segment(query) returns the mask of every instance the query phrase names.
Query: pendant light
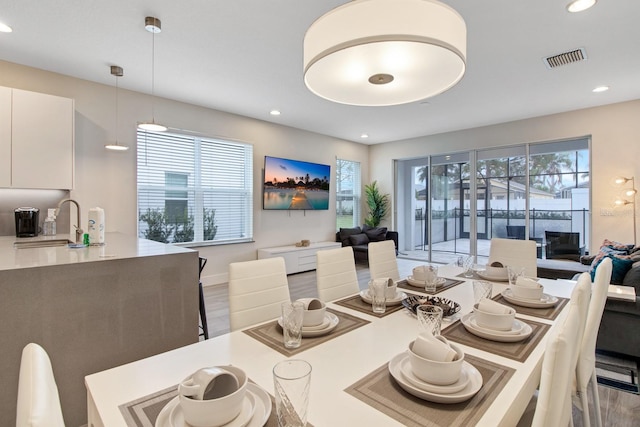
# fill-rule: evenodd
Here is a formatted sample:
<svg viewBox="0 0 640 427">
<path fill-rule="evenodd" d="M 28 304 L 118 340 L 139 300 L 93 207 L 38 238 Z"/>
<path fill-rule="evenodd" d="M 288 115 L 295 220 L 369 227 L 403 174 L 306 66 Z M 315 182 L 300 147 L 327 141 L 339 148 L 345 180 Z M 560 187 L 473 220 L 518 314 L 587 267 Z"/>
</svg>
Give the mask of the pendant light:
<svg viewBox="0 0 640 427">
<path fill-rule="evenodd" d="M 123 77 L 123 68 L 115 65 L 110 66 L 110 71 L 111 75 L 115 76 L 116 85 L 115 108 L 115 132 L 116 136 L 115 139 L 115 143 L 106 144 L 105 147 L 107 149 L 117 151 L 125 151 L 129 149 L 129 147 L 118 143 L 119 120 L 118 107 L 118 77 Z"/>
<path fill-rule="evenodd" d="M 155 98 L 154 92 L 155 80 L 155 34 L 162 32 L 161 31 L 161 22 L 158 18 L 152 17 L 145 17 L 145 29 L 152 33 L 152 53 L 151 76 L 151 85 L 152 107 L 152 118 L 150 122 L 145 122 L 138 125 L 139 129 L 150 131 L 162 132 L 167 130 L 166 126 L 159 124 L 155 122 L 154 110 Z"/>
<path fill-rule="evenodd" d="M 428 98 L 444 92 L 459 82 L 464 74 L 466 66 L 466 24 L 460 14 L 451 7 L 436 0 L 354 0 L 334 9 L 317 19 L 308 29 L 304 38 L 304 81 L 309 90 L 321 97 L 337 103 L 362 106 L 386 106 L 404 104 Z"/>
</svg>

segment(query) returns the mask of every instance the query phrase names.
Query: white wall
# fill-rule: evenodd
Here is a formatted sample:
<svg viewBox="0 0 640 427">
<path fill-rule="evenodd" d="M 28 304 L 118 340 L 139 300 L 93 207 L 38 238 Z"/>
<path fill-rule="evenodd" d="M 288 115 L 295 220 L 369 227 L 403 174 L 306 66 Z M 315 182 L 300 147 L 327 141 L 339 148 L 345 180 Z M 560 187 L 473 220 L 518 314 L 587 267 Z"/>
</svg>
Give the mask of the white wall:
<svg viewBox="0 0 640 427">
<path fill-rule="evenodd" d="M 383 191 L 394 195 L 393 159 L 421 157 L 429 155 L 459 152 L 471 149 L 504 146 L 531 142 L 552 141 L 591 135 L 592 139 L 591 166 L 592 198 L 592 219 L 591 248 L 597 249 L 604 238 L 629 243 L 633 242 L 632 208 L 615 209 L 613 216 L 601 216 L 601 209 L 611 210 L 619 190 L 610 185 L 610 181 L 614 176 L 640 177 L 640 100 L 627 102 L 472 129 L 371 146 L 370 154 L 371 180 L 377 180 Z M 391 225 L 396 224 L 395 213 L 388 221 Z"/>
<path fill-rule="evenodd" d="M 289 244 L 304 239 L 318 241 L 335 240 L 335 196 L 332 197 L 328 211 L 263 211 L 261 195 L 264 155 L 283 157 L 332 165 L 331 176 L 332 189 L 335 189 L 335 157 L 361 162 L 363 182 L 368 180 L 368 147 L 363 145 L 236 115 L 164 99 L 155 99 L 155 120 L 171 127 L 198 132 L 208 135 L 254 143 L 254 243 L 201 247 L 197 250 L 209 260 L 202 279 L 205 284 L 227 282 L 228 263 L 256 259 L 258 248 Z M 107 231 L 137 235 L 136 169 L 135 131 L 137 122 L 151 119 L 151 98 L 143 94 L 123 90 L 119 91 L 119 142 L 131 146 L 128 152 L 113 152 L 104 149 L 105 143 L 115 140 L 115 88 L 108 86 L 6 62 L 0 61 L 0 85 L 67 97 L 75 99 L 75 158 L 76 178 L 71 197 L 77 200 L 83 209 L 83 226 L 85 230 L 89 207 L 101 206 L 105 209 Z M 45 175 L 47 171 L 34 171 Z"/>
</svg>

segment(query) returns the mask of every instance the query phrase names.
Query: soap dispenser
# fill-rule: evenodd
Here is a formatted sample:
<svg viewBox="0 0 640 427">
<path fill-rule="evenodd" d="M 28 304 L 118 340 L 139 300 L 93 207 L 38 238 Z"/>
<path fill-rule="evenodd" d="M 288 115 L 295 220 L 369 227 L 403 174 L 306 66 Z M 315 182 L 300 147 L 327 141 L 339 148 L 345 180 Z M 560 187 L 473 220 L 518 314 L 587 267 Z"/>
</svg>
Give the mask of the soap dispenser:
<svg viewBox="0 0 640 427">
<path fill-rule="evenodd" d="M 56 225 L 55 208 L 48 209 L 48 213 L 47 217 L 44 221 L 43 226 L 43 236 L 56 236 Z"/>
</svg>

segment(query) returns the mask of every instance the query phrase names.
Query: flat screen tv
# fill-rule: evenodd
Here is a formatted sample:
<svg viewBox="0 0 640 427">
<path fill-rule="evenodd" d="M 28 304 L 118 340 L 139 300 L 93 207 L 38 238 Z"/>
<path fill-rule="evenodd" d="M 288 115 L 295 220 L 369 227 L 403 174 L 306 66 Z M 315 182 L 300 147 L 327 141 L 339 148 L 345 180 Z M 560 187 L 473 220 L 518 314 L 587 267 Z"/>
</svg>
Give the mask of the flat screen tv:
<svg viewBox="0 0 640 427">
<path fill-rule="evenodd" d="M 265 156 L 263 196 L 263 209 L 268 210 L 329 210 L 330 165 L 326 165 L 295 160 Z"/>
</svg>

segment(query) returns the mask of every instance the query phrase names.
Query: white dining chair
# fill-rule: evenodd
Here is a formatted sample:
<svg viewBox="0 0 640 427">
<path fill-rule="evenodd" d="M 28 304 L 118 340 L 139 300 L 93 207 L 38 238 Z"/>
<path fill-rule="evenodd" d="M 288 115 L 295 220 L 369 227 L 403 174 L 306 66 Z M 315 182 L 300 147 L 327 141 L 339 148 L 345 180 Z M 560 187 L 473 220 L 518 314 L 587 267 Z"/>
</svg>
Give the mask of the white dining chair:
<svg viewBox="0 0 640 427">
<path fill-rule="evenodd" d="M 524 268 L 524 275 L 531 277 L 537 277 L 537 267 L 536 242 L 532 240 L 519 240 L 513 239 L 491 238 L 490 249 L 488 264 L 490 265 L 494 262 L 499 262 L 504 266 L 510 266 Z"/>
<path fill-rule="evenodd" d="M 64 420 L 57 387 L 50 359 L 47 353 L 39 344 L 29 343 L 23 348 L 20 367 L 16 415 L 16 427 L 64 427 Z"/>
<path fill-rule="evenodd" d="M 572 292 L 567 312 L 552 328 L 547 339 L 543 361 L 539 390 L 532 398 L 517 426 L 523 427 L 573 426 L 571 400 L 573 377 L 577 363 L 578 351 L 584 331 L 584 320 L 590 299 L 591 287 L 590 275 L 583 272 Z"/>
<path fill-rule="evenodd" d="M 360 291 L 356 271 L 353 250 L 350 246 L 342 248 L 318 251 L 317 254 L 316 277 L 316 285 L 319 298 L 323 301 L 333 301 L 346 296 L 358 293 Z"/>
<path fill-rule="evenodd" d="M 250 261 L 231 263 L 229 267 L 229 310 L 230 330 L 234 331 L 255 324 L 277 318 L 281 315 L 281 303 L 290 301 L 290 296 L 284 258 L 276 257 Z"/>
<path fill-rule="evenodd" d="M 390 240 L 368 243 L 368 260 L 371 279 L 386 278 L 390 278 L 398 282 L 400 279 L 396 256 L 394 241 Z"/>
<path fill-rule="evenodd" d="M 602 427 L 602 421 L 595 366 L 595 351 L 598 332 L 606 301 L 612 273 L 612 262 L 610 258 L 605 258 L 597 267 L 593 284 L 591 297 L 586 318 L 585 330 L 580 347 L 576 373 L 576 396 L 579 400 L 583 421 L 583 427 L 591 426 L 587 391 L 590 380 L 592 387 L 595 426 Z"/>
</svg>

